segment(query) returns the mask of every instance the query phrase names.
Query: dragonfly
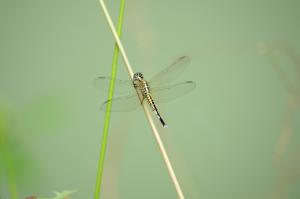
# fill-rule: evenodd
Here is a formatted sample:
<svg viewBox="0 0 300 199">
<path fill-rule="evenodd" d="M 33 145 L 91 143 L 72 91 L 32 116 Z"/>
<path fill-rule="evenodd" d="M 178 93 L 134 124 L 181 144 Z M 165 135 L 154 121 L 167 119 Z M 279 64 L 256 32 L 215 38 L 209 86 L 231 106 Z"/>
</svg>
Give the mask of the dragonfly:
<svg viewBox="0 0 300 199">
<path fill-rule="evenodd" d="M 131 111 L 136 109 L 142 104 L 146 101 L 153 111 L 158 118 L 163 127 L 167 127 L 166 123 L 161 116 L 155 103 L 163 103 L 171 101 L 176 99 L 192 91 L 196 87 L 196 83 L 193 81 L 186 81 L 178 83 L 172 84 L 173 80 L 180 76 L 187 67 L 190 64 L 191 60 L 189 56 L 179 56 L 175 61 L 160 72 L 155 75 L 148 81 L 144 80 L 144 76 L 142 73 L 138 72 L 133 75 L 133 80 L 127 80 L 115 79 L 115 89 L 116 93 L 122 94 L 122 96 L 110 99 L 104 102 L 101 106 L 101 110 L 105 111 L 106 109 L 107 103 L 112 102 L 111 111 L 123 112 L 124 111 Z M 103 90 L 108 90 L 109 85 L 112 78 L 108 76 L 99 76 L 94 82 L 95 86 Z"/>
</svg>

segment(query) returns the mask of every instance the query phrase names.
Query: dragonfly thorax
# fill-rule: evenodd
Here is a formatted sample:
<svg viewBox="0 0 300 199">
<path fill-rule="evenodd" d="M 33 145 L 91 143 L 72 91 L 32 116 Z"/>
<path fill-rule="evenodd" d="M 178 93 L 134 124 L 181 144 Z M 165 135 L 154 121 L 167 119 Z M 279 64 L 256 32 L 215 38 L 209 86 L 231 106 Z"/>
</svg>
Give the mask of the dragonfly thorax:
<svg viewBox="0 0 300 199">
<path fill-rule="evenodd" d="M 133 77 L 133 83 L 135 88 L 139 90 L 140 94 L 142 94 L 143 97 L 147 97 L 150 93 L 150 87 L 148 83 L 144 78 L 142 73 L 135 73 Z"/>
</svg>

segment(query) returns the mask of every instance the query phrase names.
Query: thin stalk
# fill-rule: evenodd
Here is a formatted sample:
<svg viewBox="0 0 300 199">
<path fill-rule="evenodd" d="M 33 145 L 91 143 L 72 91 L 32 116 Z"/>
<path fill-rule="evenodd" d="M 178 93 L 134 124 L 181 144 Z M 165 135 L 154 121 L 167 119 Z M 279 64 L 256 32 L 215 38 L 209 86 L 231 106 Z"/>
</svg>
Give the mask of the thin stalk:
<svg viewBox="0 0 300 199">
<path fill-rule="evenodd" d="M 166 165 L 169 174 L 176 190 L 179 199 L 184 199 L 184 197 L 183 193 L 176 176 L 173 168 L 169 159 L 166 151 L 164 146 L 157 129 L 155 125 L 152 117 L 146 105 L 146 104 L 143 103 L 142 105 L 147 119 L 150 125 L 155 138 L 160 150 L 161 154 L 162 155 Z M 99 2 L 103 11 L 105 16 L 113 35 L 118 46 L 123 59 L 125 63 L 125 65 L 131 79 L 133 79 L 133 71 L 128 59 L 125 51 L 112 21 L 106 6 L 103 0 L 99 0 Z"/>
<path fill-rule="evenodd" d="M 16 178 L 14 166 L 12 163 L 8 163 L 8 169 L 7 167 L 8 173 L 8 179 L 9 191 L 11 199 L 18 199 L 18 195 L 17 188 Z M 8 161 L 10 161 L 9 159 Z"/>
<path fill-rule="evenodd" d="M 11 199 L 18 199 L 17 183 L 16 182 L 15 168 L 13 162 L 13 158 L 11 157 L 11 153 L 9 152 L 9 148 L 6 142 L 5 135 L 7 133 L 7 129 L 5 115 L 4 111 L 1 110 L 2 107 L 0 107 L 0 155 L 3 155 L 4 162 L 7 172 L 7 178 L 9 193 Z"/>
<path fill-rule="evenodd" d="M 105 118 L 104 123 L 100 153 L 98 163 L 98 167 L 96 183 L 95 191 L 94 195 L 94 199 L 98 199 L 100 197 L 102 180 L 103 176 L 104 165 L 105 159 L 105 155 L 107 146 L 108 138 L 108 131 L 110 122 L 111 114 L 111 105 L 112 105 L 111 101 L 108 101 L 106 108 Z M 114 48 L 112 65 L 110 86 L 109 87 L 108 99 L 112 99 L 114 91 L 115 85 L 115 81 L 117 70 L 118 59 L 119 51 L 117 44 L 115 44 Z M 118 36 L 121 36 L 122 30 L 124 12 L 125 4 L 125 0 L 121 0 L 120 5 L 119 15 L 118 22 L 118 28 L 117 32 Z"/>
</svg>

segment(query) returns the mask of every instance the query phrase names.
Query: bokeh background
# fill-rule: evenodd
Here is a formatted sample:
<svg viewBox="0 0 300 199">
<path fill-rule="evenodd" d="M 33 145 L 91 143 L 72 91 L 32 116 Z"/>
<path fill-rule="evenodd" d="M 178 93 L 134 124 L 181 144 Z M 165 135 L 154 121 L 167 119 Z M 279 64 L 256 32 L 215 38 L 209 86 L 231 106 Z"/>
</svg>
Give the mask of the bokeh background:
<svg viewBox="0 0 300 199">
<path fill-rule="evenodd" d="M 157 105 L 170 128 L 164 129 L 158 126 L 183 190 L 187 199 L 283 199 L 300 199 L 300 88 L 300 51 L 299 2 L 292 0 L 251 0 L 205 1 L 201 0 L 173 1 L 149 1 L 127 0 L 123 28 L 123 42 L 134 70 L 143 72 L 147 79 L 161 70 L 180 55 L 189 55 L 192 59 L 191 65 L 177 81 L 193 80 L 198 84 L 194 92 L 173 102 Z M 54 191 L 77 190 L 72 199 L 93 198 L 104 115 L 99 109 L 101 103 L 106 100 L 108 94 L 93 87 L 93 81 L 97 76 L 110 75 L 114 41 L 97 1 L 70 0 L 60 1 L 33 0 L 21 1 L 0 0 L 0 199 L 23 198 L 30 195 L 51 196 Z M 142 110 L 133 112 L 112 114 L 102 196 L 105 199 L 148 199 L 157 198 L 172 199 L 177 197 L 159 151 Z M 116 23 L 120 1 L 107 1 L 108 7 Z M 117 78 L 129 79 L 124 66 L 120 61 Z"/>
</svg>

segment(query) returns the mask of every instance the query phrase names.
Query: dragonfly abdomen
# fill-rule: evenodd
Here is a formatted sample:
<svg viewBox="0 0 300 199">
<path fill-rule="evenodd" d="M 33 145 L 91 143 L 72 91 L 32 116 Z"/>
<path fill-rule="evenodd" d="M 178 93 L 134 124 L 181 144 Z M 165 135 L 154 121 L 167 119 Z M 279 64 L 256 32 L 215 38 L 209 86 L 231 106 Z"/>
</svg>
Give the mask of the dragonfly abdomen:
<svg viewBox="0 0 300 199">
<path fill-rule="evenodd" d="M 167 127 L 166 123 L 164 121 L 160 115 L 157 109 L 153 99 L 149 93 L 148 93 L 146 97 L 147 100 L 154 113 L 155 113 L 158 118 L 163 126 L 163 127 Z"/>
<path fill-rule="evenodd" d="M 148 94 L 145 96 L 147 100 L 153 111 L 157 111 L 157 109 L 155 105 L 154 101 L 150 94 Z"/>
<path fill-rule="evenodd" d="M 166 127 L 168 126 L 166 124 L 160 115 L 157 109 L 153 99 L 151 95 L 151 92 L 149 84 L 144 80 L 140 80 L 140 90 L 143 96 L 143 99 L 146 99 L 152 110 L 156 115 L 160 121 L 163 126 Z"/>
</svg>

